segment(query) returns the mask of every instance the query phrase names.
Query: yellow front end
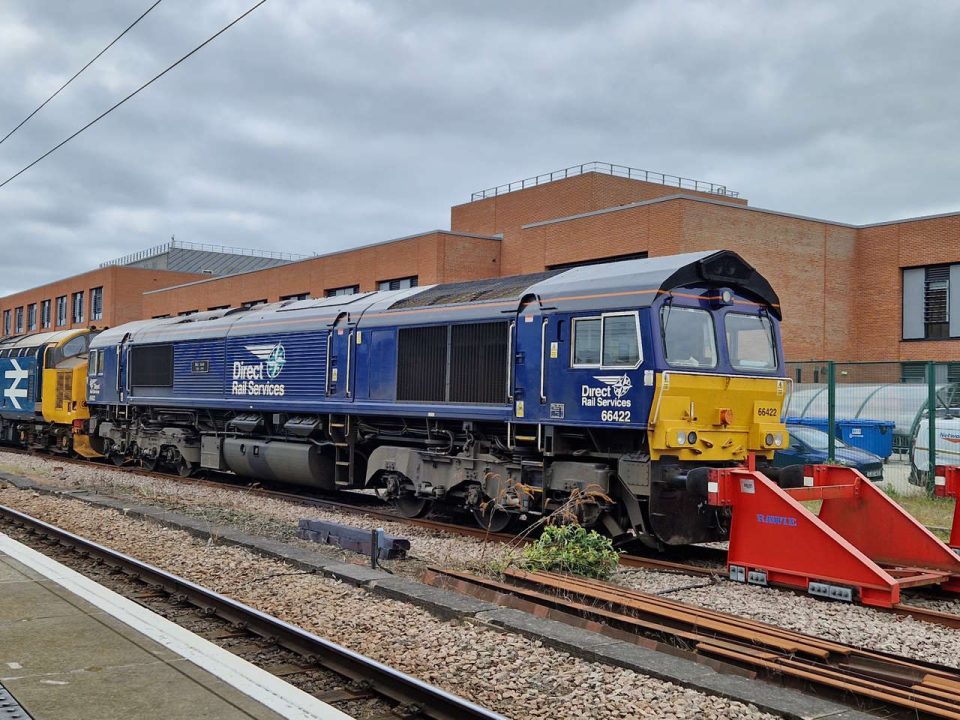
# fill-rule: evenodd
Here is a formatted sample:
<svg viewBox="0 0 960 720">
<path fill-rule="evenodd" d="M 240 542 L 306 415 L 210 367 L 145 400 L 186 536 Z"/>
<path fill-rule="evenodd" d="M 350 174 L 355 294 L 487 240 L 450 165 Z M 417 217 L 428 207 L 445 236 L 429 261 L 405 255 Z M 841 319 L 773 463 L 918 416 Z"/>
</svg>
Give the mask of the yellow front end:
<svg viewBox="0 0 960 720">
<path fill-rule="evenodd" d="M 650 459 L 657 460 L 664 456 L 677 457 L 680 461 L 703 462 L 745 461 L 749 453 L 772 460 L 775 451 L 789 447 L 789 436 L 780 418 L 789 393 L 790 382 L 786 379 L 701 374 L 666 371 L 658 375 L 649 428 Z"/>
<path fill-rule="evenodd" d="M 91 416 L 86 402 L 88 361 L 85 357 L 76 357 L 62 361 L 57 367 L 43 370 L 42 412 L 44 420 L 48 423 L 68 429 L 73 438 L 70 445 L 77 453 L 85 457 L 102 457 L 91 446 L 88 436 L 83 429 Z M 67 436 L 63 434 L 58 442 L 67 442 Z"/>
</svg>

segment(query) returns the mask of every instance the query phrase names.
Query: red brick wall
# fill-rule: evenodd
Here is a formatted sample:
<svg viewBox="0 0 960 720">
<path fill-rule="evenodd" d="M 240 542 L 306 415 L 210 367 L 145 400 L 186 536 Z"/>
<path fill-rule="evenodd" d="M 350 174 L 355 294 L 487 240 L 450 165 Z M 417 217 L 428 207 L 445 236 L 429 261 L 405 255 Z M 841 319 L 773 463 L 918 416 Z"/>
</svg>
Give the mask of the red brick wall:
<svg viewBox="0 0 960 720">
<path fill-rule="evenodd" d="M 857 282 L 856 297 L 851 310 L 856 316 L 860 332 L 857 360 L 880 360 L 893 359 L 905 361 L 935 360 L 940 361 L 960 361 L 960 340 L 902 341 L 902 269 L 907 267 L 960 262 L 960 216 L 908 221 L 860 229 L 856 270 Z M 960 292 L 952 287 L 951 292 Z"/>
<path fill-rule="evenodd" d="M 719 196 L 595 172 L 585 174 L 457 206 L 451 207 L 451 229 L 460 232 L 491 234 L 503 234 L 502 257 L 502 271 L 505 276 L 531 271 L 529 265 L 543 249 L 527 247 L 526 236 L 521 238 L 520 226 L 542 221 L 680 193 L 715 198 Z M 746 199 L 730 199 L 734 203 L 746 206 Z"/>
<path fill-rule="evenodd" d="M 52 283 L 0 298 L 0 319 L 4 310 L 11 310 L 11 333 L 15 334 L 15 308 L 24 307 L 24 334 L 31 332 L 45 332 L 81 327 L 109 327 L 144 318 L 143 293 L 148 291 L 192 281 L 206 276 L 196 274 L 117 266 L 112 266 L 95 270 Z M 90 290 L 97 287 L 103 287 L 103 318 L 99 320 L 90 320 Z M 72 323 L 72 299 L 74 292 L 84 292 L 84 323 Z M 67 324 L 58 326 L 56 322 L 56 301 L 58 296 L 67 296 L 68 305 Z M 51 325 L 48 329 L 41 326 L 41 302 L 47 299 L 51 300 Z M 27 306 L 37 303 L 37 329 L 33 331 L 28 330 Z"/>
</svg>

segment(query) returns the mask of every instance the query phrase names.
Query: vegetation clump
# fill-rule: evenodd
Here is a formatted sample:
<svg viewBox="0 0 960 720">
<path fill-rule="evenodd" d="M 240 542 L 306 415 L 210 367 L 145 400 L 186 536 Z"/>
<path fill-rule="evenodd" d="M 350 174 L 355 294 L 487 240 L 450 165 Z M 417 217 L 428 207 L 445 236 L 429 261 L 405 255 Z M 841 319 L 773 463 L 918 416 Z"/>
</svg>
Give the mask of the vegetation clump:
<svg viewBox="0 0 960 720">
<path fill-rule="evenodd" d="M 524 548 L 519 564 L 526 569 L 536 571 L 548 571 L 563 572 L 598 579 L 606 579 L 618 568 L 619 554 L 613 547 L 611 539 L 574 523 L 562 525 L 547 525 L 539 539 Z"/>
</svg>

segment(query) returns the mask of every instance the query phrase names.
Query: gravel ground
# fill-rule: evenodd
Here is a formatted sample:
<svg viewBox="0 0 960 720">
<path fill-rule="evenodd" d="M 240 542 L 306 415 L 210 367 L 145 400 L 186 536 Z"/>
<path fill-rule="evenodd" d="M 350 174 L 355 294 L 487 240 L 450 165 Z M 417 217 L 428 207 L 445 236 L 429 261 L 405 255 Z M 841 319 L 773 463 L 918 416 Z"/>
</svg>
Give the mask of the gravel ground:
<svg viewBox="0 0 960 720">
<path fill-rule="evenodd" d="M 281 563 L 260 557 L 239 548 L 209 544 L 180 531 L 129 518 L 117 512 L 34 492 L 0 488 L 0 502 L 173 572 L 284 619 L 513 718 L 771 718 L 753 707 L 692 691 L 629 671 L 579 659 L 522 637 L 471 623 L 440 621 L 417 607 L 371 595 L 363 590 L 311 574 L 296 571 Z"/>
<path fill-rule="evenodd" d="M 86 466 L 73 463 L 59 463 L 53 458 L 0 451 L 0 471 L 27 477 L 42 485 L 54 488 L 81 489 L 174 510 L 210 521 L 233 525 L 247 532 L 287 542 L 300 543 L 316 551 L 318 544 L 297 540 L 297 522 L 304 517 L 358 526 L 383 527 L 388 534 L 404 537 L 411 541 L 410 557 L 422 564 L 405 567 L 402 562 L 387 566 L 392 570 L 404 574 L 419 574 L 423 564 L 434 564 L 452 568 L 476 567 L 513 555 L 516 551 L 506 546 L 379 519 L 365 519 L 360 515 L 328 509 L 298 505 L 293 502 L 256 495 L 235 487 L 220 488 L 152 476 L 120 472 L 108 467 Z M 338 551 L 330 549 L 331 555 L 343 555 Z"/>
<path fill-rule="evenodd" d="M 712 582 L 708 577 L 632 569 L 618 572 L 613 581 L 641 591 L 667 594 L 670 598 L 744 616 L 829 639 L 960 668 L 960 631 L 858 606 L 819 600 L 790 591 L 742 585 L 725 581 Z M 261 497 L 233 488 L 219 488 L 113 471 L 108 468 L 59 463 L 54 459 L 0 452 L 0 470 L 27 476 L 52 487 L 72 487 L 134 500 L 221 522 L 233 524 L 249 532 L 296 543 L 345 559 L 361 561 L 358 556 L 295 539 L 296 522 L 306 516 L 363 526 L 362 516 L 316 508 L 306 508 L 287 501 Z M 412 540 L 411 555 L 421 561 L 390 563 L 391 571 L 416 577 L 426 563 L 455 568 L 476 568 L 516 553 L 511 548 L 395 523 L 378 523 L 389 532 Z M 960 614 L 960 600 L 910 596 L 905 601 Z"/>
</svg>

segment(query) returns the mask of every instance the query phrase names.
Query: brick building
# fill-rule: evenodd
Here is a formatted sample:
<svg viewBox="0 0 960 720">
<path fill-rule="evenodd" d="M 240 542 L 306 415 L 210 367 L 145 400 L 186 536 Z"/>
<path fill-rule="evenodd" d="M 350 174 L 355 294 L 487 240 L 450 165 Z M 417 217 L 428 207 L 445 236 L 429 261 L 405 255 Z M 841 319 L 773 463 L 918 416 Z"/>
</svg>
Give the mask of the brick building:
<svg viewBox="0 0 960 720">
<path fill-rule="evenodd" d="M 707 249 L 731 249 L 741 254 L 771 280 L 783 303 L 785 349 L 788 359 L 886 360 L 906 363 L 923 360 L 960 361 L 960 212 L 860 226 L 756 208 L 724 186 L 597 162 L 474 193 L 470 202 L 452 207 L 450 230 L 439 230 L 224 277 L 190 277 L 131 290 L 143 292 L 138 317 L 155 317 L 311 295 L 318 296 L 518 274 L 614 258 L 653 256 Z M 129 312 L 114 314 L 112 324 L 131 318 Z M 7 298 L 0 300 L 0 310 L 9 307 Z"/>
<path fill-rule="evenodd" d="M 303 256 L 207 245 L 171 240 L 171 242 L 103 263 L 98 269 L 0 298 L 0 337 L 85 327 L 111 327 L 144 317 L 144 293 L 169 286 L 211 277 L 280 266 Z"/>
</svg>

